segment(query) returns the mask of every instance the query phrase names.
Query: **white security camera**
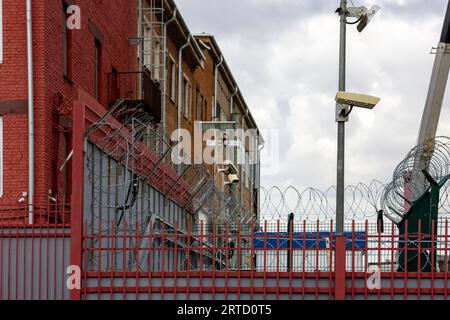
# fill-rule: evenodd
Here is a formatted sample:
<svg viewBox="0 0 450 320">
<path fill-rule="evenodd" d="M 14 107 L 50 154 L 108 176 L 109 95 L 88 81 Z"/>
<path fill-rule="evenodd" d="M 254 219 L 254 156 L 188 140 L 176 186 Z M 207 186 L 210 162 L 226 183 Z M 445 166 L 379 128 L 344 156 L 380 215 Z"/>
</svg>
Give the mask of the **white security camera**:
<svg viewBox="0 0 450 320">
<path fill-rule="evenodd" d="M 234 165 L 232 161 L 228 160 L 225 160 L 224 164 L 224 168 L 218 170 L 219 173 L 224 173 L 222 174 L 229 175 L 233 174 L 237 175 L 238 174 L 238 170 L 235 165 Z"/>
<path fill-rule="evenodd" d="M 373 5 L 370 9 L 367 9 L 367 8 L 363 6 L 357 7 L 351 7 L 347 8 L 347 17 L 351 17 L 358 18 L 358 20 L 354 23 L 358 23 L 357 28 L 358 31 L 361 32 L 364 30 L 371 21 L 375 15 L 381 8 L 377 5 Z"/>
<path fill-rule="evenodd" d="M 377 97 L 362 94 L 347 92 L 339 91 L 336 96 L 336 102 L 339 104 L 354 107 L 364 108 L 368 109 L 372 109 L 379 103 L 381 99 Z"/>
<path fill-rule="evenodd" d="M 361 20 L 357 27 L 358 32 L 362 32 L 367 26 L 373 18 L 375 15 L 380 9 L 380 7 L 376 5 L 374 5 L 368 10 L 366 10 L 366 14 L 365 14 L 361 16 Z"/>
<path fill-rule="evenodd" d="M 18 199 L 18 203 L 23 203 L 25 202 L 28 195 L 28 194 L 27 192 L 23 192 L 21 197 Z"/>
<path fill-rule="evenodd" d="M 236 175 L 238 174 L 229 174 L 228 177 L 228 181 L 224 183 L 226 184 L 224 185 L 229 185 L 239 183 L 239 181 L 240 181 L 238 176 Z"/>
</svg>

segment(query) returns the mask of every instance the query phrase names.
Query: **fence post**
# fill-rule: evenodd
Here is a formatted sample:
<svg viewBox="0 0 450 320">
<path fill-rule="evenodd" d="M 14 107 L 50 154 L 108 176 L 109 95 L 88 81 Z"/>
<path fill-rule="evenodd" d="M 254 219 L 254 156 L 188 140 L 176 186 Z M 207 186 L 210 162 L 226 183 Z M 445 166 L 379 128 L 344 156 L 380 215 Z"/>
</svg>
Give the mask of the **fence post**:
<svg viewBox="0 0 450 320">
<path fill-rule="evenodd" d="M 83 185 L 84 153 L 84 105 L 76 101 L 73 106 L 73 125 L 72 138 L 73 154 L 72 159 L 73 163 L 72 178 L 72 185 L 71 206 L 72 210 L 71 215 L 71 226 L 70 249 L 70 264 L 73 266 L 78 266 L 81 271 L 82 265 L 82 229 L 83 219 Z M 81 300 L 81 288 L 76 288 L 71 290 L 70 296 L 71 300 Z"/>
<path fill-rule="evenodd" d="M 335 240 L 335 300 L 345 300 L 346 278 L 346 265 L 345 267 L 346 259 L 346 238 L 344 234 L 337 234 Z"/>
</svg>

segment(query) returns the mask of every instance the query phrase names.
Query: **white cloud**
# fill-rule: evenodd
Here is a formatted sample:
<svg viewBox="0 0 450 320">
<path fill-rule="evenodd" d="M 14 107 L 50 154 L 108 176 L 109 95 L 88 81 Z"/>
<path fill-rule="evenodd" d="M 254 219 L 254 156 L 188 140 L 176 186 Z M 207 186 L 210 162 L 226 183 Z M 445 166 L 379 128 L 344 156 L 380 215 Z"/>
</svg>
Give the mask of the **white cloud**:
<svg viewBox="0 0 450 320">
<path fill-rule="evenodd" d="M 272 1 L 260 0 L 245 1 L 246 6 L 234 1 L 221 2 L 206 0 L 178 0 L 188 23 L 192 21 L 199 30 L 214 32 L 257 122 L 261 128 L 279 128 L 281 140 L 280 173 L 262 178 L 265 185 L 270 185 L 325 188 L 335 183 L 336 153 L 336 125 L 334 121 L 334 95 L 337 89 L 338 69 L 338 17 L 331 12 L 338 6 L 327 1 L 317 1 L 317 11 L 312 2 L 285 0 Z M 422 11 L 414 12 L 405 1 L 383 1 L 377 1 L 384 8 L 362 34 L 349 25 L 348 35 L 347 90 L 374 94 L 382 97 L 382 102 L 373 112 L 365 110 L 355 110 L 347 127 L 347 144 L 346 175 L 348 183 L 368 182 L 372 179 L 389 180 L 395 166 L 415 143 L 425 100 L 434 57 L 428 54 L 432 46 L 436 46 L 441 30 L 444 3 L 429 1 Z M 446 96 L 439 133 L 450 136 L 450 100 Z M 279 14 L 287 7 L 300 4 L 310 11 L 291 12 L 283 16 Z M 220 2 L 220 13 L 206 19 L 199 8 L 212 14 L 217 10 Z M 267 12 L 267 8 L 272 9 L 272 14 Z"/>
</svg>

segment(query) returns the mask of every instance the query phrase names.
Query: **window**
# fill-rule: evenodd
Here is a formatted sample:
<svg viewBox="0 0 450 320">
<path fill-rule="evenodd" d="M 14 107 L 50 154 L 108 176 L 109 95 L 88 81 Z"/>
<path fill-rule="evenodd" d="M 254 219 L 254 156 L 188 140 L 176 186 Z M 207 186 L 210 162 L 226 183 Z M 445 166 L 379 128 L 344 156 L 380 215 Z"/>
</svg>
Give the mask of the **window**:
<svg viewBox="0 0 450 320">
<path fill-rule="evenodd" d="M 196 93 L 196 119 L 197 121 L 201 121 L 203 118 L 203 114 L 202 110 L 203 106 L 203 97 L 199 90 L 197 88 Z"/>
<path fill-rule="evenodd" d="M 191 101 L 191 85 L 188 79 L 185 76 L 184 81 L 184 86 L 183 84 L 184 92 L 184 103 L 183 101 L 184 107 L 184 114 L 185 118 L 190 119 Z"/>
<path fill-rule="evenodd" d="M 96 39 L 95 42 L 95 67 L 94 65 L 95 71 L 95 97 L 98 101 L 99 100 L 101 96 L 101 85 L 102 79 L 101 74 L 102 51 L 102 46 L 100 42 Z"/>
<path fill-rule="evenodd" d="M 170 59 L 169 65 L 170 77 L 170 99 L 174 102 L 175 102 L 176 96 L 176 87 L 177 73 L 175 61 L 171 58 Z"/>
<path fill-rule="evenodd" d="M 215 118 L 220 120 L 221 116 L 221 110 L 222 110 L 220 105 L 218 102 L 216 110 Z"/>
<path fill-rule="evenodd" d="M 151 49 L 152 51 L 151 44 L 152 34 L 151 30 L 150 25 L 146 25 L 144 30 L 143 51 L 143 61 L 145 66 L 151 70 L 151 62 L 152 64 L 151 57 Z"/>
<path fill-rule="evenodd" d="M 63 60 L 64 76 L 71 80 L 72 78 L 72 32 L 67 26 L 67 19 L 69 16 L 67 13 L 68 4 L 64 0 L 63 5 Z"/>
<path fill-rule="evenodd" d="M 246 151 L 245 154 L 245 185 L 248 189 L 250 185 L 250 171 L 249 156 L 249 152 Z"/>
<path fill-rule="evenodd" d="M 3 119 L 1 115 L 0 116 L 0 197 L 2 197 L 3 193 Z M 0 6 L 1 4 L 1 0 L 0 1 Z"/>
<path fill-rule="evenodd" d="M 0 0 L 0 64 L 2 64 L 3 60 L 3 34 L 2 17 L 2 0 Z"/>
</svg>

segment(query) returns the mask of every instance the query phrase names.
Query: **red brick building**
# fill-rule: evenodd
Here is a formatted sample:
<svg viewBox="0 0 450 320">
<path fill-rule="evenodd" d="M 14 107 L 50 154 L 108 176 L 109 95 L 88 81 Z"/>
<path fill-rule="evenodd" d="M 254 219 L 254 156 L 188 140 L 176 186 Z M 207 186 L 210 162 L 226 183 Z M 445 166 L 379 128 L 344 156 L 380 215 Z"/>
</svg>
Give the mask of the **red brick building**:
<svg viewBox="0 0 450 320">
<path fill-rule="evenodd" d="M 258 129 L 254 119 L 214 39 L 207 36 L 193 36 L 173 0 L 159 1 L 118 0 L 114 1 L 96 0 L 34 0 L 32 4 L 32 45 L 34 132 L 34 205 L 45 207 L 49 202 L 73 205 L 72 192 L 74 188 L 83 193 L 83 186 L 73 183 L 73 137 L 72 108 L 88 104 L 100 113 L 108 111 L 117 100 L 124 99 L 144 104 L 147 112 L 162 128 L 163 136 L 169 141 L 172 132 L 178 128 L 184 128 L 193 133 L 196 121 L 230 120 L 237 119 L 238 128 Z M 0 0 L 3 16 L 3 25 L 1 29 L 0 96 L 0 147 L 2 154 L 0 165 L 0 207 L 26 206 L 29 199 L 29 116 L 26 0 Z M 236 199 L 251 216 L 255 216 L 258 185 L 255 166 L 239 165 L 240 186 L 236 192 Z M 223 112 L 223 119 L 214 119 L 214 112 L 220 109 L 216 104 L 221 104 L 224 111 L 230 103 L 236 111 Z M 215 179 L 218 191 L 230 195 L 223 179 Z M 216 177 L 219 167 L 215 165 L 207 168 L 211 177 Z M 166 181 L 157 181 L 156 188 L 161 191 Z M 183 180 L 179 177 L 174 179 L 180 184 Z"/>
<path fill-rule="evenodd" d="M 35 204 L 45 203 L 49 197 L 63 196 L 70 197 L 70 161 L 60 170 L 71 149 L 71 108 L 82 91 L 106 107 L 107 99 L 107 75 L 113 70 L 136 70 L 136 47 L 129 43 L 129 38 L 136 35 L 137 16 L 136 11 L 136 0 L 116 0 L 112 6 L 109 1 L 95 0 L 39 0 L 32 1 L 34 105 L 35 151 Z M 3 37 L 2 60 L 0 66 L 0 109 L 3 137 L 1 144 L 3 151 L 3 157 L 1 174 L 2 190 L 0 205 L 16 204 L 23 193 L 28 191 L 28 166 L 27 65 L 27 33 L 25 0 L 1 0 L 3 11 Z M 75 3 L 81 10 L 81 28 L 77 30 L 70 30 L 66 28 L 67 15 L 66 8 Z"/>
</svg>

